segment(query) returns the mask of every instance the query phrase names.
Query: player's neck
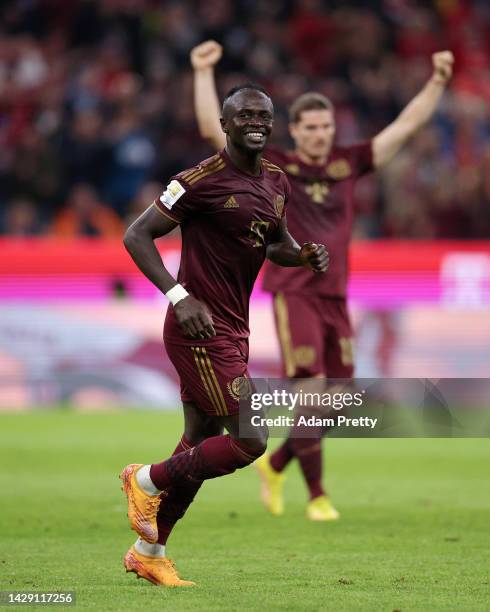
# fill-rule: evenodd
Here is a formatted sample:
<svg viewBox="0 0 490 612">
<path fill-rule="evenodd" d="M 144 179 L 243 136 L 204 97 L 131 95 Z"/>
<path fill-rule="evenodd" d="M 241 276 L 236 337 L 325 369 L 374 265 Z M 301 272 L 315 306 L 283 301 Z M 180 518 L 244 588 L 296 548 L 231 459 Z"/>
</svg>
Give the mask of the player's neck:
<svg viewBox="0 0 490 612">
<path fill-rule="evenodd" d="M 319 157 L 312 157 L 308 155 L 299 149 L 297 148 L 295 152 L 297 156 L 304 164 L 314 166 L 321 166 L 325 164 L 328 156 L 326 155 Z"/>
<path fill-rule="evenodd" d="M 261 164 L 262 152 L 251 152 L 239 149 L 231 143 L 227 143 L 225 150 L 233 164 L 240 170 L 245 173 L 257 176 L 261 175 Z"/>
</svg>

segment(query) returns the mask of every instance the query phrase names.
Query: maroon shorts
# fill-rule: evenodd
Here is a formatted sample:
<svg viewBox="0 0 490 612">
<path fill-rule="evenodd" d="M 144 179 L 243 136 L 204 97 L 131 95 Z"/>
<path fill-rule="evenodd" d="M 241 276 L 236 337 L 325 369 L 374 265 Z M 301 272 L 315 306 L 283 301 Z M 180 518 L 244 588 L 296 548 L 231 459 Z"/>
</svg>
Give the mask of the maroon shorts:
<svg viewBox="0 0 490 612">
<path fill-rule="evenodd" d="M 247 367 L 248 357 L 248 339 L 237 339 L 229 340 L 221 338 L 203 342 L 196 340 L 195 344 L 173 342 L 165 337 L 165 345 L 167 353 L 179 375 L 181 384 L 181 398 L 183 402 L 193 402 L 206 413 L 213 416 L 225 416 L 238 414 L 240 395 L 249 384 Z"/>
<path fill-rule="evenodd" d="M 352 342 L 352 331 L 345 298 L 325 298 L 295 294 L 276 293 L 274 297 L 274 314 L 281 350 L 285 375 L 292 378 L 305 378 L 322 375 L 331 378 L 352 378 L 354 372 Z"/>
</svg>

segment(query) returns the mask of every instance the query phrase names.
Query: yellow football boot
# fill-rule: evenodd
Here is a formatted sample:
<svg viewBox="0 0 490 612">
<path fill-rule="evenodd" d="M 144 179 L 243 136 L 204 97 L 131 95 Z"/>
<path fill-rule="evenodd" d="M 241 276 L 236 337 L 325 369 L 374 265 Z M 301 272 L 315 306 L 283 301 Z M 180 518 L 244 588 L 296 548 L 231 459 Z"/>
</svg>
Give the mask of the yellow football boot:
<svg viewBox="0 0 490 612">
<path fill-rule="evenodd" d="M 313 521 L 333 521 L 339 519 L 340 515 L 338 511 L 336 510 L 327 496 L 323 495 L 310 501 L 307 506 L 306 513 L 307 518 Z"/>
<path fill-rule="evenodd" d="M 135 477 L 137 472 L 142 466 L 142 464 L 130 464 L 124 468 L 119 477 L 123 484 L 122 489 L 127 496 L 128 504 L 128 510 L 127 515 L 130 521 L 131 529 L 137 532 L 140 537 L 150 543 L 156 543 L 158 539 L 158 529 L 156 519 L 161 500 L 159 495 L 149 495 L 142 490 L 138 484 Z"/>
<path fill-rule="evenodd" d="M 132 572 L 136 573 L 138 578 L 143 578 L 151 582 L 156 585 L 170 587 L 176 587 L 195 586 L 194 582 L 183 580 L 179 577 L 173 561 L 165 557 L 148 557 L 137 552 L 133 545 L 128 551 L 124 559 L 124 565 L 127 572 Z"/>
<path fill-rule="evenodd" d="M 265 453 L 256 460 L 254 464 L 261 480 L 261 499 L 266 509 L 274 516 L 281 516 L 284 512 L 284 505 L 282 489 L 286 477 L 283 473 L 277 472 L 270 466 L 270 456 Z"/>
</svg>

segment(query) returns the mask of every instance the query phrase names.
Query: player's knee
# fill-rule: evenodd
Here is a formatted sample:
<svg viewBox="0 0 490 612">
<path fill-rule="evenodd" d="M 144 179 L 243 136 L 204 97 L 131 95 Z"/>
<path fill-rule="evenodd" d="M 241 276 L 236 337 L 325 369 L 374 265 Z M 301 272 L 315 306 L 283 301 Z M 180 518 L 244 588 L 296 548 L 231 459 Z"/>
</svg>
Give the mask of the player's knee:
<svg viewBox="0 0 490 612">
<path fill-rule="evenodd" d="M 241 441 L 241 444 L 249 449 L 249 454 L 253 457 L 252 461 L 256 459 L 265 453 L 267 446 L 267 434 L 260 432 L 257 437 L 251 438 Z"/>
<path fill-rule="evenodd" d="M 267 446 L 267 438 L 259 440 L 259 441 L 256 448 L 256 458 L 260 457 L 262 455 L 266 452 Z"/>
<path fill-rule="evenodd" d="M 254 454 L 255 458 L 257 458 L 264 454 L 267 448 L 267 441 L 265 440 L 258 440 L 257 439 L 256 444 L 254 447 Z"/>
</svg>

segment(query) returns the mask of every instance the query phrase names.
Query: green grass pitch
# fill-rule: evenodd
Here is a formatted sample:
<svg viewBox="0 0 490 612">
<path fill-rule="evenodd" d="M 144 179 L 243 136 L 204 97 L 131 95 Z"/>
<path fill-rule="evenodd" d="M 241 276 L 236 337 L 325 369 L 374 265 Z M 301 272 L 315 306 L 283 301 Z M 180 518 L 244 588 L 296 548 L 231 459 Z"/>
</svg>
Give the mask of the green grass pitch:
<svg viewBox="0 0 490 612">
<path fill-rule="evenodd" d="M 240 611 L 255 610 L 409 611 L 488 610 L 490 586 L 489 506 L 488 468 L 490 464 L 490 441 L 482 439 L 331 440 L 326 443 L 327 483 L 342 519 L 335 524 L 313 524 L 304 520 L 305 491 L 295 466 L 289 470 L 286 492 L 287 514 L 280 519 L 269 517 L 258 503 L 258 481 L 252 468 L 206 483 L 185 519 L 176 528 L 167 546 L 183 577 L 199 583 L 195 589 L 170 590 L 156 587 L 123 571 L 122 557 L 135 537 L 128 527 L 124 498 L 119 488 L 118 472 L 129 462 L 153 462 L 167 455 L 180 436 L 182 415 L 141 412 L 78 414 L 55 410 L 45 414 L 0 415 L 1 512 L 0 517 L 0 590 L 76 590 L 78 607 L 102 610 Z"/>
</svg>

